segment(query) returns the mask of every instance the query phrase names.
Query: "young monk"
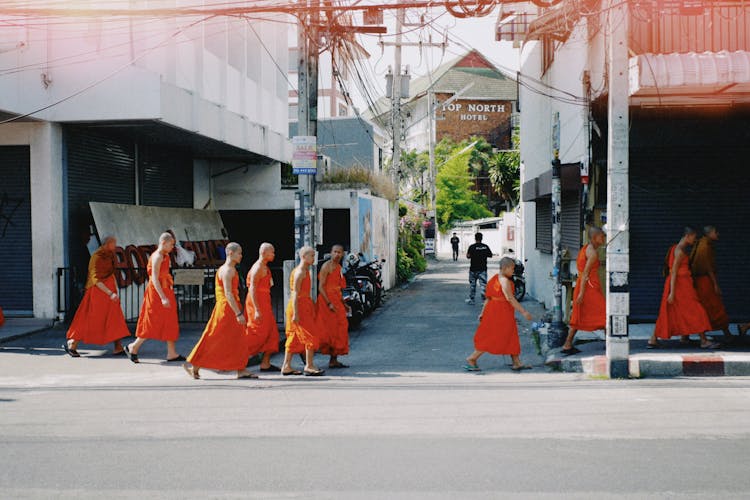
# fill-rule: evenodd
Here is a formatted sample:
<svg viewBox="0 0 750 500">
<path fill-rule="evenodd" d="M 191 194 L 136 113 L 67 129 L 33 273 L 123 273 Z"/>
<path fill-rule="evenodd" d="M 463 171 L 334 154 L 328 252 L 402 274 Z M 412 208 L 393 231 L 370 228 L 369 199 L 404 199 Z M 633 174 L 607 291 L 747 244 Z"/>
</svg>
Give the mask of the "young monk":
<svg viewBox="0 0 750 500">
<path fill-rule="evenodd" d="M 318 325 L 315 313 L 315 306 L 310 295 L 311 289 L 310 268 L 315 258 L 315 250 L 308 246 L 303 246 L 299 251 L 300 262 L 294 269 L 290 278 L 290 286 L 291 292 L 286 311 L 286 333 L 285 356 L 282 368 L 282 375 L 296 375 L 319 376 L 324 374 L 324 370 L 318 369 L 314 364 L 314 354 L 318 347 L 318 340 L 320 336 L 317 331 Z M 294 370 L 291 365 L 291 360 L 294 354 L 305 352 L 305 366 L 303 371 Z"/>
<path fill-rule="evenodd" d="M 655 329 L 648 343 L 649 348 L 659 348 L 657 338 L 666 339 L 677 335 L 684 336 L 694 333 L 698 333 L 700 337 L 700 347 L 706 349 L 718 348 L 720 344 L 712 342 L 706 337 L 705 332 L 711 330 L 711 324 L 705 310 L 698 299 L 694 286 L 688 263 L 689 247 L 694 244 L 697 238 L 697 231 L 690 227 L 686 227 L 682 238 L 677 244 L 671 247 L 667 255 L 665 268 L 668 272 L 665 281 L 659 314 L 657 320 Z"/>
<path fill-rule="evenodd" d="M 226 260 L 216 273 L 215 284 L 216 302 L 211 316 L 201 337 L 188 357 L 183 367 L 192 378 L 200 379 L 199 370 L 205 368 L 223 371 L 237 371 L 237 379 L 258 378 L 258 376 L 245 370 L 248 358 L 247 351 L 247 335 L 245 329 L 246 323 L 238 292 L 239 278 L 236 269 L 242 258 L 242 249 L 239 244 L 232 242 L 226 246 Z"/>
<path fill-rule="evenodd" d="M 512 360 L 512 371 L 519 371 L 533 368 L 529 365 L 523 364 L 520 359 L 520 344 L 516 321 L 514 315 L 514 309 L 519 311 L 527 321 L 532 319 L 531 314 L 526 311 L 514 297 L 514 286 L 511 279 L 515 268 L 515 260 L 504 256 L 500 262 L 500 273 L 492 277 L 486 286 L 484 306 L 479 316 L 480 323 L 475 333 L 474 340 L 475 351 L 466 360 L 467 364 L 463 366 L 466 371 L 480 371 L 476 361 L 486 352 L 497 355 L 510 355 Z"/>
<path fill-rule="evenodd" d="M 341 263 L 344 255 L 344 248 L 340 245 L 334 245 L 331 249 L 331 259 L 322 265 L 318 276 L 319 292 L 317 303 L 317 312 L 320 328 L 329 334 L 327 344 L 321 347 L 321 352 L 330 355 L 329 368 L 349 368 L 338 360 L 338 356 L 349 354 L 349 343 L 347 314 L 348 308 L 343 300 L 342 289 L 346 287 L 346 281 L 343 275 Z"/>
<path fill-rule="evenodd" d="M 279 350 L 279 334 L 271 302 L 271 289 L 273 282 L 269 265 L 275 258 L 275 249 L 271 243 L 261 243 L 259 250 L 259 258 L 253 265 L 248 273 L 246 281 L 248 289 L 245 306 L 247 321 L 247 329 L 249 358 L 263 352 L 263 356 L 260 365 L 260 372 L 278 372 L 282 369 L 270 363 L 271 356 Z"/>
<path fill-rule="evenodd" d="M 729 330 L 729 319 L 724 306 L 716 274 L 715 253 L 713 243 L 719 240 L 719 233 L 715 226 L 709 225 L 704 227 L 704 234 L 695 245 L 690 255 L 690 268 L 698 298 L 708 315 L 712 330 L 719 330 L 723 331 L 725 342 L 731 342 L 734 337 Z"/>
<path fill-rule="evenodd" d="M 67 334 L 67 340 L 62 347 L 71 357 L 81 357 L 77 350 L 79 342 L 102 345 L 113 341 L 114 347 L 113 354 L 117 355 L 125 353 L 120 339 L 130 336 L 120 304 L 115 278 L 116 264 L 115 250 L 117 245 L 116 238 L 108 235 L 104 240 L 102 246 L 93 253 L 89 262 L 85 296 L 77 310 Z"/>
<path fill-rule="evenodd" d="M 601 287 L 598 271 L 600 263 L 597 250 L 605 243 L 606 235 L 602 230 L 592 226 L 589 230 L 589 244 L 585 245 L 579 252 L 576 264 L 578 271 L 578 277 L 575 288 L 569 331 L 561 352 L 567 356 L 581 351 L 573 346 L 573 342 L 577 330 L 592 331 L 606 328 L 606 303 Z"/>
<path fill-rule="evenodd" d="M 140 348 L 147 339 L 152 339 L 166 342 L 167 349 L 166 362 L 183 361 L 187 360 L 176 352 L 175 344 L 179 335 L 179 326 L 176 300 L 173 288 L 173 279 L 170 271 L 171 261 L 169 255 L 175 244 L 175 240 L 171 233 L 165 232 L 160 235 L 157 249 L 149 258 L 147 269 L 149 276 L 149 282 L 146 288 L 136 330 L 136 340 L 124 348 L 130 360 L 134 363 L 139 363 L 138 354 Z"/>
</svg>

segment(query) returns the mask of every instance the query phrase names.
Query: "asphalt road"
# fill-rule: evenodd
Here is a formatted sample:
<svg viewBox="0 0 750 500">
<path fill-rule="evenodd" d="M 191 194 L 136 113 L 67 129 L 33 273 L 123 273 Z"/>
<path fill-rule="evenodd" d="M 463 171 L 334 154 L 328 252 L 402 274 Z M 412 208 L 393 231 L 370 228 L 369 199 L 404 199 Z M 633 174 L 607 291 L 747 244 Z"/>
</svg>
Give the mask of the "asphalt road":
<svg viewBox="0 0 750 500">
<path fill-rule="evenodd" d="M 390 294 L 389 302 L 353 335 L 349 369 L 329 372 L 320 379 L 265 376 L 258 380 L 233 380 L 229 374 L 202 372 L 204 380 L 190 380 L 180 367 L 162 363 L 163 346 L 146 343 L 140 366 L 97 350 L 80 349 L 85 357 L 72 360 L 59 349 L 63 332 L 56 330 L 0 345 L 0 498 L 685 498 L 750 498 L 749 450 L 750 380 L 741 377 L 614 381 L 589 379 L 579 374 L 549 373 L 542 365 L 524 321 L 521 326 L 522 359 L 536 368 L 522 373 L 511 373 L 506 356 L 480 358 L 481 373 L 464 373 L 460 368 L 469 351 L 478 308 L 464 305 L 466 264 L 437 263 L 407 288 Z M 186 353 L 200 332 L 186 327 L 179 348 Z M 527 300 L 529 310 L 540 310 Z"/>
</svg>

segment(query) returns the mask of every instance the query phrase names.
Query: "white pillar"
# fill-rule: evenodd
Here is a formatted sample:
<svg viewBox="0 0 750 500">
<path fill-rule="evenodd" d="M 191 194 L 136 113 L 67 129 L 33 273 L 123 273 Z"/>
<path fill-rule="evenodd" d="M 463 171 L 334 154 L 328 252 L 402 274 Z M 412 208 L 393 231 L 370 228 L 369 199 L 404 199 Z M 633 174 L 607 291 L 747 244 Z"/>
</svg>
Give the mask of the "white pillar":
<svg viewBox="0 0 750 500">
<path fill-rule="evenodd" d="M 627 3 L 611 0 L 608 19 L 609 49 L 608 143 L 607 148 L 608 167 L 607 184 L 607 233 L 608 242 L 606 254 L 607 278 L 606 310 L 607 314 L 606 349 L 610 377 L 627 377 L 629 373 L 628 364 L 629 349 L 628 326 L 629 304 L 629 185 L 628 181 L 629 159 L 629 105 L 628 76 L 629 67 L 627 38 L 629 16 Z"/>
</svg>

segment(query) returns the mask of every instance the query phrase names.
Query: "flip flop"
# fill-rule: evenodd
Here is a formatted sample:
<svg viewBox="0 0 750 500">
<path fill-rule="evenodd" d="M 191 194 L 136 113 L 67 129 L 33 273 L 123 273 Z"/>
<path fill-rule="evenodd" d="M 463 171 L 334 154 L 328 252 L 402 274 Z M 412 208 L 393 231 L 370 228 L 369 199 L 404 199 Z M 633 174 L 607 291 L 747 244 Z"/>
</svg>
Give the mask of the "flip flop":
<svg viewBox="0 0 750 500">
<path fill-rule="evenodd" d="M 285 372 L 281 372 L 283 376 L 296 376 L 303 375 L 303 372 L 298 370 L 291 370 L 293 371 Z"/>
<path fill-rule="evenodd" d="M 703 349 L 717 349 L 721 347 L 721 344 L 717 342 L 712 342 L 706 345 L 701 345 L 700 348 Z"/>
<path fill-rule="evenodd" d="M 511 367 L 511 370 L 514 371 L 519 372 L 523 370 L 529 370 L 533 368 L 532 366 L 528 365 L 520 365 L 522 366 L 515 367 Z"/>
<path fill-rule="evenodd" d="M 312 371 L 304 370 L 303 371 L 305 376 L 322 376 L 325 372 L 325 370 L 319 370 L 321 369 Z"/>
<path fill-rule="evenodd" d="M 280 372 L 281 370 L 281 368 L 272 364 L 269 367 L 265 368 L 260 367 L 259 371 L 264 372 Z"/>
<path fill-rule="evenodd" d="M 350 368 L 348 367 L 350 366 L 345 364 L 338 362 L 337 363 L 332 365 L 331 366 L 330 362 L 328 366 L 330 368 L 328 369 Z"/>
<path fill-rule="evenodd" d="M 186 359 L 184 356 L 180 355 L 177 356 L 177 357 L 169 359 L 170 358 L 166 359 L 166 362 L 171 362 L 186 361 Z"/>
<path fill-rule="evenodd" d="M 112 352 L 111 356 L 125 356 L 126 354 L 126 353 L 123 347 L 123 350 L 116 352 Z"/>
<path fill-rule="evenodd" d="M 75 358 L 80 357 L 80 354 L 76 351 L 78 350 L 72 349 L 70 348 L 67 342 L 65 342 L 62 346 L 65 352 L 70 356 Z"/>
<path fill-rule="evenodd" d="M 470 372 L 481 371 L 481 368 L 476 365 L 473 365 L 467 364 L 463 366 L 463 369 Z"/>
<path fill-rule="evenodd" d="M 200 379 L 199 373 L 196 372 L 193 366 L 191 366 L 187 363 L 184 363 L 182 366 L 185 371 L 194 379 Z"/>
<path fill-rule="evenodd" d="M 258 379 L 259 377 L 255 374 L 250 372 L 246 372 L 237 376 L 238 379 Z"/>
<path fill-rule="evenodd" d="M 653 344 L 649 342 L 648 341 L 646 348 L 649 349 L 658 349 L 662 348 L 662 344 L 659 343 Z"/>
<path fill-rule="evenodd" d="M 124 350 L 128 358 L 134 363 L 139 363 L 138 355 L 130 352 L 129 347 L 127 344 L 125 347 L 124 345 Z"/>
<path fill-rule="evenodd" d="M 571 355 L 576 354 L 581 352 L 580 350 L 574 347 L 572 347 L 568 349 L 562 349 L 561 352 L 562 354 L 567 355 Z"/>
</svg>

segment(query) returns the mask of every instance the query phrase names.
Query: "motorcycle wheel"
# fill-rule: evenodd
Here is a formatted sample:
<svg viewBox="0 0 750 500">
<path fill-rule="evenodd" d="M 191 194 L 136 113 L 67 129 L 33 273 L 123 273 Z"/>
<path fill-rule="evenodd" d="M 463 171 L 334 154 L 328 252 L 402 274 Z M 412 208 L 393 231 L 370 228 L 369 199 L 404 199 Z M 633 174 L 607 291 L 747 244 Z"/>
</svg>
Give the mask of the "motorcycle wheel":
<svg viewBox="0 0 750 500">
<path fill-rule="evenodd" d="M 348 322 L 348 325 L 349 329 L 356 329 L 360 324 L 362 320 L 362 313 L 359 311 L 353 311 L 351 317 L 347 318 Z"/>
<path fill-rule="evenodd" d="M 522 301 L 525 295 L 526 290 L 525 287 L 525 282 L 521 280 L 514 279 L 514 296 L 517 301 Z"/>
</svg>

